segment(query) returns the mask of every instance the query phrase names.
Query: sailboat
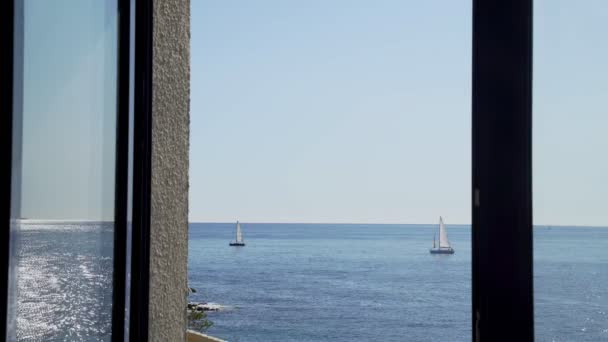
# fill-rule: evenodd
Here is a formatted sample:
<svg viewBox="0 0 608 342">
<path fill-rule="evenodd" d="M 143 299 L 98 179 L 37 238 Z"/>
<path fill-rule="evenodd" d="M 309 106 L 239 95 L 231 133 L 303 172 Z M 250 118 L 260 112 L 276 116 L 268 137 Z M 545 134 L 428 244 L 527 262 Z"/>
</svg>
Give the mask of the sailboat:
<svg viewBox="0 0 608 342">
<path fill-rule="evenodd" d="M 433 241 L 433 248 L 429 249 L 431 254 L 454 254 L 454 249 L 450 245 L 447 235 L 447 233 L 442 217 L 440 217 L 439 228 L 439 238 L 438 245 L 436 245 L 435 235 Z"/>
<path fill-rule="evenodd" d="M 245 246 L 244 240 L 243 240 L 241 227 L 239 221 L 237 221 L 236 224 L 236 240 L 229 243 L 230 246 Z"/>
</svg>

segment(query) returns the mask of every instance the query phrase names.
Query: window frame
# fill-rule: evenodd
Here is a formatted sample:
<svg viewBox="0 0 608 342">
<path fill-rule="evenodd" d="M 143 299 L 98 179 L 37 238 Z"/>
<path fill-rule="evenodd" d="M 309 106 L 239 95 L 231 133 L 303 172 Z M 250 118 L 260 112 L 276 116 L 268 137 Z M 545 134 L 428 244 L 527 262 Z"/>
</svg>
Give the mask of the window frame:
<svg viewBox="0 0 608 342">
<path fill-rule="evenodd" d="M 12 136 L 13 86 L 14 24 L 14 1 L 0 1 L 0 40 L 5 49 L 5 54 L 7 58 L 3 58 L 0 67 L 1 82 L 0 91 L 1 98 L 0 103 L 1 108 L 0 123 L 0 150 L 2 162 L 0 166 L 0 218 L 4 223 L 0 231 L 0 338 L 5 339 L 7 335 L 7 329 L 8 291 L 10 248 L 9 242 L 10 238 L 11 195 L 12 155 Z"/>
<path fill-rule="evenodd" d="M 131 283 L 130 306 L 129 340 L 135 342 L 148 340 L 150 268 L 150 225 L 151 203 L 152 137 L 152 93 L 153 81 L 152 77 L 153 55 L 153 0 L 134 0 L 135 4 L 135 31 L 134 100 L 134 121 L 133 172 L 133 191 L 132 206 L 133 210 L 132 229 Z"/>
<path fill-rule="evenodd" d="M 532 191 L 532 7 L 533 0 L 494 1 L 490 0 L 473 0 L 472 107 L 472 319 L 473 341 L 534 341 L 533 288 Z"/>
<path fill-rule="evenodd" d="M 134 125 L 133 157 L 133 213 L 132 217 L 131 288 L 138 291 L 131 291 L 129 333 L 129 341 L 140 341 L 147 340 L 148 317 L 147 313 L 149 281 L 150 187 L 151 146 L 152 34 L 152 0 L 117 0 L 118 29 L 117 40 L 117 101 L 114 234 L 112 301 L 112 341 L 125 341 L 126 271 L 128 214 L 129 168 L 129 126 Z M 6 223 L 0 233 L 0 339 L 7 339 L 8 294 L 10 251 L 11 186 L 13 143 L 13 91 L 15 54 L 15 11 L 23 0 L 0 1 L 0 33 L 5 51 L 5 55 L 0 66 L 1 73 L 0 104 L 4 114 L 0 116 L 0 157 L 4 162 L 0 168 L 0 219 Z M 130 58 L 131 32 L 131 2 L 135 3 L 135 60 L 134 95 L 134 122 L 129 122 Z"/>
<path fill-rule="evenodd" d="M 126 281 L 128 212 L 129 156 L 129 123 L 130 55 L 130 13 L 131 5 L 129 0 L 118 0 L 118 24 L 117 103 L 115 186 L 114 227 L 113 266 L 113 287 L 112 294 L 113 298 L 112 313 L 112 341 L 124 340 L 125 331 Z"/>
<path fill-rule="evenodd" d="M 472 108 L 472 341 L 534 341 L 532 246 L 532 0 L 495 1 L 489 0 L 473 0 Z M 133 174 L 133 228 L 129 340 L 134 341 L 148 341 L 150 213 L 151 171 L 153 0 L 131 0 L 135 3 L 134 123 Z M 124 325 L 125 287 L 124 273 L 126 264 L 127 190 L 128 132 L 125 136 L 125 119 L 128 127 L 129 69 L 128 54 L 130 18 L 128 14 L 129 0 L 119 0 L 119 65 L 116 190 L 114 283 L 113 296 L 112 341 L 118 341 Z M 0 1 L 0 29 L 6 57 L 1 64 L 1 104 L 4 114 L 0 118 L 0 149 L 4 162 L 0 168 L 0 221 L 10 223 L 14 42 L 14 18 L 15 0 Z M 0 335 L 6 337 L 10 230 L 5 226 L 0 236 Z M 499 242 L 499 248 L 489 248 Z"/>
</svg>

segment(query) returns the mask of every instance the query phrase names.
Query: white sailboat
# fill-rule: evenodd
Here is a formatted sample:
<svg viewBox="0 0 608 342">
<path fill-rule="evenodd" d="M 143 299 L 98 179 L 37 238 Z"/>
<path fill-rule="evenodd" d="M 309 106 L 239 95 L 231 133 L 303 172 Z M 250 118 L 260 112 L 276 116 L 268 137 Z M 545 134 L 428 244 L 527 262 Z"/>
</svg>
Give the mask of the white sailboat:
<svg viewBox="0 0 608 342">
<path fill-rule="evenodd" d="M 451 246 L 448 239 L 447 235 L 447 231 L 443 222 L 443 220 L 440 216 L 439 229 L 439 237 L 438 246 L 436 246 L 435 237 L 433 239 L 433 246 L 430 250 L 430 254 L 454 254 L 454 250 Z"/>
<path fill-rule="evenodd" d="M 241 227 L 239 221 L 237 221 L 236 224 L 236 237 L 235 241 L 230 242 L 229 245 L 232 246 L 245 246 L 244 240 L 243 240 Z"/>
</svg>

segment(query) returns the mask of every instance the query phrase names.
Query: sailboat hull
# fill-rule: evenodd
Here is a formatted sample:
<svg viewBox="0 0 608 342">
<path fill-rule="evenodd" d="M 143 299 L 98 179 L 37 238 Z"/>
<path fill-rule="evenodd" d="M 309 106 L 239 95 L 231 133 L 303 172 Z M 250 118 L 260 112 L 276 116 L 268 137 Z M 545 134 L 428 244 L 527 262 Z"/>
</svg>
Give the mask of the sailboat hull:
<svg viewBox="0 0 608 342">
<path fill-rule="evenodd" d="M 430 253 L 433 254 L 454 254 L 454 249 L 452 248 L 436 248 L 434 249 L 430 249 Z"/>
<path fill-rule="evenodd" d="M 241 242 L 231 242 L 230 241 L 229 246 L 245 246 L 245 243 Z"/>
</svg>

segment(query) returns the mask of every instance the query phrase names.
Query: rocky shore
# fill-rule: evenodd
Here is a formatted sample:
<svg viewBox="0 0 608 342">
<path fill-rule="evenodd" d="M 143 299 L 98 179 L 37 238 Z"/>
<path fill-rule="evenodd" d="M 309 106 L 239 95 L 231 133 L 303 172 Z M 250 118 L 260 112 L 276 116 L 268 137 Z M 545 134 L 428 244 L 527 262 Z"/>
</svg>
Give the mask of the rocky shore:
<svg viewBox="0 0 608 342">
<path fill-rule="evenodd" d="M 201 312 L 202 311 L 219 311 L 223 309 L 222 305 L 214 303 L 206 303 L 208 302 L 202 303 L 192 302 L 187 304 L 189 305 L 187 306 L 188 310 L 193 311 Z"/>
</svg>

